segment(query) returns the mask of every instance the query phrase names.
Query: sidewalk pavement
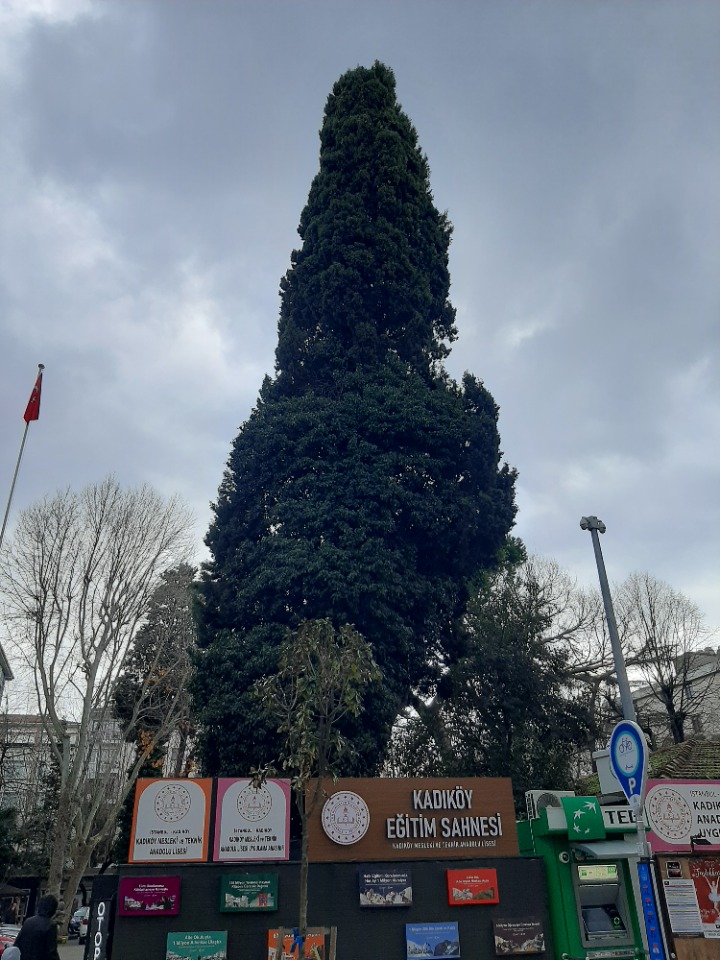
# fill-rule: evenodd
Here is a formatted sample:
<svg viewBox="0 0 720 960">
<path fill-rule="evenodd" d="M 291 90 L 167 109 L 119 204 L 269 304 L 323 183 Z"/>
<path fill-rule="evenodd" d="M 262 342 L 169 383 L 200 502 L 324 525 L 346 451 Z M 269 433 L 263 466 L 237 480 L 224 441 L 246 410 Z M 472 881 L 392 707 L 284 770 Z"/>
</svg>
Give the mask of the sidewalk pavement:
<svg viewBox="0 0 720 960">
<path fill-rule="evenodd" d="M 58 945 L 58 951 L 60 960 L 83 960 L 84 954 L 84 945 L 79 945 L 77 938 L 66 941 L 67 943 Z"/>
</svg>

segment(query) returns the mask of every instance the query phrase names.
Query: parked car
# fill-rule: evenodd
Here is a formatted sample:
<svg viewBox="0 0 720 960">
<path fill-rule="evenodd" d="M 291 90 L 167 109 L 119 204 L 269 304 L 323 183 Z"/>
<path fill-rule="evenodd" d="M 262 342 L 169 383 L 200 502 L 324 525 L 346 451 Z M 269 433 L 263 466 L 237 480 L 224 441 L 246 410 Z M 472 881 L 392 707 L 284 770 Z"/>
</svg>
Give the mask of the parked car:
<svg viewBox="0 0 720 960">
<path fill-rule="evenodd" d="M 78 936 L 80 931 L 81 923 L 83 919 L 87 920 L 89 913 L 89 906 L 84 906 L 77 909 L 73 914 L 68 924 L 68 933 L 69 937 Z"/>
<path fill-rule="evenodd" d="M 0 927 L 0 957 L 7 947 L 13 945 L 20 931 L 20 925 L 2 924 Z"/>
<path fill-rule="evenodd" d="M 83 909 L 87 912 L 81 917 L 78 932 L 78 941 L 80 945 L 84 944 L 87 938 L 89 921 L 89 906 Z"/>
</svg>

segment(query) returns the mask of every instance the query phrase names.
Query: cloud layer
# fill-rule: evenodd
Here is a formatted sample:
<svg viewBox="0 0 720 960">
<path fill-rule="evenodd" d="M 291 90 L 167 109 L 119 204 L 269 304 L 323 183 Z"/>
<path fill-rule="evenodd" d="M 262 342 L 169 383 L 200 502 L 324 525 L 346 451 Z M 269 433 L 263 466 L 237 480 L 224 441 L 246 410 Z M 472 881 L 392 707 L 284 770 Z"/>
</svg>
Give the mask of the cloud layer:
<svg viewBox="0 0 720 960">
<path fill-rule="evenodd" d="M 551 556 L 586 583 L 595 583 L 591 544 L 578 527 L 581 514 L 596 513 L 609 525 L 603 542 L 611 580 L 645 569 L 689 594 L 720 626 L 720 506 L 720 396 L 718 348 L 720 234 L 718 5 L 710 2 L 636 4 L 379 2 L 166 3 L 25 0 L 5 4 L 0 15 L 0 325 L 1 473 L 9 484 L 22 432 L 22 415 L 39 360 L 47 365 L 41 419 L 32 428 L 14 509 L 62 486 L 91 483 L 112 470 L 125 483 L 149 481 L 165 493 L 180 492 L 196 510 L 200 543 L 233 436 L 252 408 L 263 376 L 273 368 L 280 278 L 298 241 L 295 229 L 316 167 L 322 108 L 333 83 L 348 68 L 380 58 L 395 69 L 399 96 L 429 157 L 435 200 L 456 225 L 450 267 L 460 336 L 447 365 L 456 377 L 468 368 L 484 380 L 500 405 L 505 457 L 520 470 L 518 528 L 530 551 Z"/>
</svg>

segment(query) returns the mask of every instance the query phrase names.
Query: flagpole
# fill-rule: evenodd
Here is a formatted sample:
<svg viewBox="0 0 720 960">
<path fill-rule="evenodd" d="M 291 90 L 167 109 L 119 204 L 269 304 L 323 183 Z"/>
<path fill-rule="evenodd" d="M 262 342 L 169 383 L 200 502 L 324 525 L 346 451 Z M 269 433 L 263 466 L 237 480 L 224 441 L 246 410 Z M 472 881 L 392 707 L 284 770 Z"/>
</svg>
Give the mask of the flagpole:
<svg viewBox="0 0 720 960">
<path fill-rule="evenodd" d="M 30 419 L 25 419 L 25 427 L 12 481 L 2 526 L 0 533 L 0 550 L 4 541 L 4 537 L 13 497 L 16 483 L 23 454 L 30 424 Z M 44 364 L 38 364 L 38 379 L 40 379 L 44 368 Z M 33 403 L 34 390 L 30 402 Z"/>
</svg>

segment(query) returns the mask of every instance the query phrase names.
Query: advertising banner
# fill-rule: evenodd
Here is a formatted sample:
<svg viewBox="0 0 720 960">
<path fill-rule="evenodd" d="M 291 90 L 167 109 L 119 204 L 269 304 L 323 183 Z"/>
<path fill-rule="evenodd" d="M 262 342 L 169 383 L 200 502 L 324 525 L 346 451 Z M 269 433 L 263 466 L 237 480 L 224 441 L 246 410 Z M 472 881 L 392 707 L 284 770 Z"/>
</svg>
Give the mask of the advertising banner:
<svg viewBox="0 0 720 960">
<path fill-rule="evenodd" d="M 363 869 L 359 871 L 360 906 L 373 908 L 402 907 L 412 905 L 412 889 L 411 874 L 408 869 L 388 869 Z"/>
<path fill-rule="evenodd" d="M 125 878 L 120 878 L 118 912 L 119 916 L 178 915 L 180 910 L 180 877 Z"/>
<path fill-rule="evenodd" d="M 192 932 L 167 933 L 166 960 L 227 960 L 227 933 L 223 931 L 217 931 L 205 932 L 196 931 Z"/>
<path fill-rule="evenodd" d="M 276 874 L 239 874 L 221 876 L 220 912 L 273 911 L 277 909 L 278 903 L 278 878 Z"/>
<path fill-rule="evenodd" d="M 503 919 L 497 919 L 493 921 L 495 948 L 496 955 L 513 955 L 520 956 L 541 953 L 545 952 L 545 941 L 542 923 L 536 919 L 528 918 L 507 920 Z"/>
<path fill-rule="evenodd" d="M 707 938 L 718 939 L 720 935 L 720 859 L 693 859 L 688 862 L 689 872 L 694 884 L 701 919 L 703 936 Z"/>
<path fill-rule="evenodd" d="M 712 849 L 720 850 L 720 782 L 704 780 L 650 780 L 645 801 L 645 812 L 649 828 L 648 839 L 653 852 L 691 852 L 691 837 L 696 841 L 699 836 L 704 852 Z"/>
<path fill-rule="evenodd" d="M 289 859 L 289 843 L 291 786 L 289 779 L 268 779 L 260 788 L 255 788 L 250 779 L 221 778 L 217 782 L 216 820 L 213 856 L 215 861 L 226 862 L 249 861 L 280 861 Z"/>
<path fill-rule="evenodd" d="M 497 873 L 496 869 L 480 869 L 475 868 L 467 870 L 447 870 L 448 903 L 452 906 L 487 904 L 498 904 L 499 900 Z"/>
<path fill-rule="evenodd" d="M 150 779 L 137 780 L 131 838 L 128 863 L 153 862 L 202 862 L 208 859 L 208 841 L 212 779 Z"/>
<path fill-rule="evenodd" d="M 325 960 L 325 939 L 324 934 L 315 932 L 310 927 L 304 941 L 303 960 Z M 295 941 L 294 933 L 287 933 L 283 935 L 282 954 L 282 960 L 301 960 L 299 948 Z M 268 930 L 268 960 L 275 960 L 278 943 L 278 929 Z"/>
<path fill-rule="evenodd" d="M 362 861 L 518 856 L 518 847 L 511 781 L 503 778 L 420 779 L 410 778 L 348 778 L 322 783 L 322 802 L 317 805 L 309 821 L 309 857 L 312 862 Z M 308 784 L 306 798 L 314 797 L 317 781 Z"/>
<path fill-rule="evenodd" d="M 452 957 L 456 958 L 461 957 L 458 927 L 457 922 L 445 923 L 406 924 L 406 954 L 407 960 L 417 960 L 423 958 Z"/>
</svg>

